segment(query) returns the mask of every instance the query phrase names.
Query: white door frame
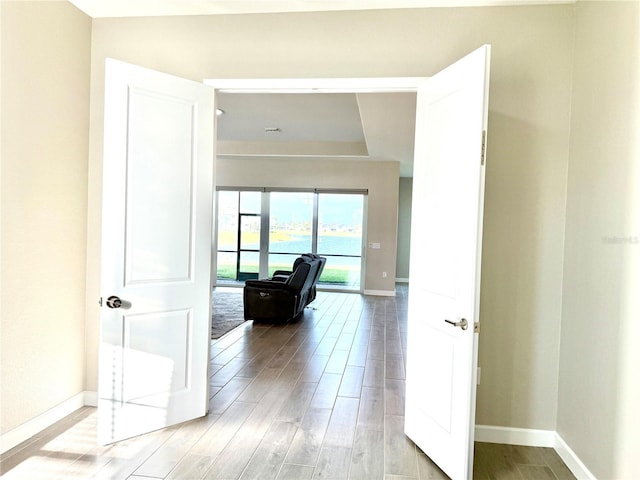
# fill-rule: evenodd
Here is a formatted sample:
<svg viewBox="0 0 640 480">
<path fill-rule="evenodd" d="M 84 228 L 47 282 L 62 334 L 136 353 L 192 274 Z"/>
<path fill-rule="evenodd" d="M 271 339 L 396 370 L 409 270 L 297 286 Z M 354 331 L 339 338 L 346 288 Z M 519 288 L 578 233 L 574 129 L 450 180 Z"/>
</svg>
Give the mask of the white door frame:
<svg viewBox="0 0 640 480">
<path fill-rule="evenodd" d="M 430 77 L 372 77 L 360 78 L 354 77 L 352 78 L 294 78 L 272 79 L 206 79 L 202 82 L 213 87 L 217 92 L 232 93 L 369 93 L 416 92 L 419 85 Z"/>
</svg>

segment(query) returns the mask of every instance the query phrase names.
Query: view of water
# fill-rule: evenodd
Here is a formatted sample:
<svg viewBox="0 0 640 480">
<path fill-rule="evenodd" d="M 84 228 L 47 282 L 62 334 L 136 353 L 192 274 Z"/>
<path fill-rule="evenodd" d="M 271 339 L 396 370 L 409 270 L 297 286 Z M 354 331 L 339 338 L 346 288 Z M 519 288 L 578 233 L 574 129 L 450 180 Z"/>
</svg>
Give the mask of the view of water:
<svg viewBox="0 0 640 480">
<path fill-rule="evenodd" d="M 360 237 L 339 235 L 319 236 L 318 241 L 318 254 L 322 255 L 326 254 L 341 255 L 351 255 L 360 256 L 362 251 L 362 242 Z M 272 252 L 291 252 L 302 253 L 311 251 L 311 237 L 298 237 L 292 236 L 290 240 L 286 241 L 282 241 L 270 242 L 269 250 Z"/>
<path fill-rule="evenodd" d="M 241 250 L 259 250 L 261 224 L 260 215 L 268 215 L 270 232 L 268 270 L 289 269 L 297 256 L 312 251 L 311 229 L 315 202 L 317 202 L 318 220 L 314 227 L 318 232 L 317 253 L 327 258 L 322 278 L 329 283 L 358 287 L 360 280 L 362 245 L 361 235 L 363 219 L 364 195 L 347 193 L 275 192 L 266 193 L 251 191 L 223 191 L 218 194 L 219 210 L 217 222 L 218 232 L 218 250 L 236 251 L 238 226 L 240 221 Z M 224 278 L 235 278 L 237 254 L 218 252 L 218 276 Z M 242 272 L 258 272 L 259 252 L 242 251 L 240 260 Z M 262 195 L 269 195 L 269 208 L 262 213 Z"/>
<path fill-rule="evenodd" d="M 319 237 L 318 254 L 327 259 L 321 280 L 328 283 L 352 286 L 358 288 L 360 281 L 361 259 L 361 239 L 356 236 L 335 236 Z M 270 245 L 269 264 L 269 271 L 272 272 L 276 269 L 282 269 L 289 270 L 298 256 L 311 251 L 311 241 L 309 237 L 291 237 L 291 240 L 274 242 Z M 236 253 L 218 252 L 218 258 L 219 276 L 235 275 Z M 259 252 L 242 252 L 241 259 L 241 270 L 248 272 L 258 272 L 259 258 Z M 244 247 L 248 249 L 259 249 L 259 243 L 245 243 Z M 331 256 L 333 255 L 353 255 L 356 257 Z"/>
</svg>

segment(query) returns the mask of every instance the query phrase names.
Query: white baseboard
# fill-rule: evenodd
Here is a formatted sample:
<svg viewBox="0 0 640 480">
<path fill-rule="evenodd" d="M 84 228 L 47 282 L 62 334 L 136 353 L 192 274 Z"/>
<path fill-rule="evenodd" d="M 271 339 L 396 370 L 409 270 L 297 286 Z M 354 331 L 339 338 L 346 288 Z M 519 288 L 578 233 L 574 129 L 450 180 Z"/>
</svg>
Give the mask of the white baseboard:
<svg viewBox="0 0 640 480">
<path fill-rule="evenodd" d="M 409 282 L 409 278 L 396 278 L 395 281 L 397 283 L 404 283 L 408 284 Z"/>
<path fill-rule="evenodd" d="M 511 445 L 518 445 L 553 448 L 578 480 L 597 480 L 595 477 L 556 431 L 527 429 L 481 425 L 476 425 L 475 430 L 475 441 L 481 442 L 506 444 Z"/>
<path fill-rule="evenodd" d="M 4 453 L 37 434 L 73 412 L 86 405 L 85 400 L 85 391 L 77 394 L 56 406 L 19 426 L 5 433 L 0 436 L 0 453 Z"/>
<path fill-rule="evenodd" d="M 364 295 L 379 296 L 389 296 L 394 297 L 396 294 L 395 290 L 364 290 Z"/>
<path fill-rule="evenodd" d="M 85 391 L 84 394 L 84 406 L 98 407 L 98 395 L 97 391 Z"/>
<path fill-rule="evenodd" d="M 555 447 L 555 438 L 556 432 L 548 430 L 540 430 L 480 425 L 476 425 L 475 430 L 475 440 L 481 442 L 517 445 L 547 447 Z"/>
<path fill-rule="evenodd" d="M 564 462 L 578 480 L 597 480 L 595 476 L 589 470 L 570 447 L 566 443 L 559 434 L 555 431 L 555 443 L 554 448 Z"/>
</svg>

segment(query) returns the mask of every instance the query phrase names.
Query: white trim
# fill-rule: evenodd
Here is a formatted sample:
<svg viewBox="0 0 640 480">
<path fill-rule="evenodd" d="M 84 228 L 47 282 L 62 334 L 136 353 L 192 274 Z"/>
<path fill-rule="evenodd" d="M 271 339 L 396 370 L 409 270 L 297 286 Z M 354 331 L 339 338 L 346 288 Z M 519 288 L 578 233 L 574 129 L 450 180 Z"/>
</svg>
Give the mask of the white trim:
<svg viewBox="0 0 640 480">
<path fill-rule="evenodd" d="M 482 425 L 476 425 L 475 430 L 475 441 L 481 442 L 507 444 L 508 445 L 518 445 L 553 448 L 578 480 L 597 480 L 572 449 L 567 444 L 556 431 L 528 429 Z"/>
<path fill-rule="evenodd" d="M 429 77 L 371 77 L 369 78 L 329 78 L 259 79 L 204 79 L 204 84 L 211 86 L 218 91 L 230 93 L 342 93 L 393 92 L 416 92 L 418 86 Z"/>
<path fill-rule="evenodd" d="M 98 395 L 97 391 L 85 391 L 84 394 L 84 406 L 97 407 L 98 405 Z"/>
<path fill-rule="evenodd" d="M 379 296 L 387 296 L 394 297 L 396 294 L 395 290 L 369 290 L 365 289 L 363 293 L 364 295 Z"/>
<path fill-rule="evenodd" d="M 576 454 L 567 444 L 557 432 L 555 432 L 555 440 L 554 449 L 567 466 L 571 472 L 575 475 L 578 480 L 597 480 L 595 475 L 593 475 Z"/>
<path fill-rule="evenodd" d="M 396 278 L 395 281 L 397 283 L 404 283 L 408 284 L 409 282 L 409 278 Z"/>
<path fill-rule="evenodd" d="M 555 443 L 555 431 L 517 428 L 497 426 L 481 425 L 475 425 L 475 440 L 481 442 L 515 445 L 547 447 L 554 447 Z"/>
<path fill-rule="evenodd" d="M 0 436 L 0 453 L 4 453 L 37 434 L 82 407 L 86 405 L 86 397 L 85 392 L 80 392 L 58 405 Z"/>
</svg>

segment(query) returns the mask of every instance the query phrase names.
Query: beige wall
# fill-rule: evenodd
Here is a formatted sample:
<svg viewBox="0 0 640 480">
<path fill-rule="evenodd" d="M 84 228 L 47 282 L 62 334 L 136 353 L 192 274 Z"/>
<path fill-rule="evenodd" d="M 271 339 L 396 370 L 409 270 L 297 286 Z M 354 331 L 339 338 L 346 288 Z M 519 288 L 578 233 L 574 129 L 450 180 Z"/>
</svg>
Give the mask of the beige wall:
<svg viewBox="0 0 640 480">
<path fill-rule="evenodd" d="M 568 188 L 559 391 L 558 431 L 596 477 L 602 479 L 640 479 L 640 464 L 637 457 L 640 450 L 640 376 L 638 370 L 640 361 L 640 189 L 640 2 L 607 2 L 578 2 L 576 22 L 576 43 Z"/>
<path fill-rule="evenodd" d="M 98 287 L 103 60 L 106 55 L 198 80 L 206 77 L 421 76 L 431 74 L 484 42 L 493 46 L 481 317 L 483 325 L 480 360 L 483 371 L 478 400 L 478 423 L 557 430 L 598 478 L 638 478 L 637 453 L 640 449 L 637 383 L 640 273 L 638 237 L 640 212 L 638 27 L 640 16 L 638 2 L 579 2 L 577 6 L 524 7 L 218 17 L 96 20 L 92 42 L 91 140 L 88 238 L 85 242 L 88 58 L 92 22 L 64 2 L 2 2 L 0 17 L 2 22 L 2 208 L 1 433 L 13 428 L 82 390 L 83 361 L 86 357 L 84 389 L 96 389 L 97 307 Z M 85 243 L 88 249 L 86 323 L 83 318 Z M 567 188 L 568 124 L 572 130 Z M 83 351 L 83 331 L 87 329 L 86 355 Z M 560 349 L 560 311 L 563 317 Z M 574 26 L 576 50 L 572 53 Z"/>
<path fill-rule="evenodd" d="M 91 20 L 66 2 L 5 2 L 1 3 L 2 15 L 2 221 L 2 306 L 0 359 L 1 371 L 1 403 L 0 433 L 4 433 L 83 391 L 84 357 L 84 330 L 87 173 Z"/>
<path fill-rule="evenodd" d="M 409 278 L 409 267 L 410 247 L 411 227 L 412 183 L 412 178 L 403 178 L 399 179 L 398 223 L 398 243 L 396 265 L 396 278 L 403 279 Z"/>
<path fill-rule="evenodd" d="M 87 352 L 86 389 L 95 390 L 99 283 L 100 207 L 104 58 L 109 56 L 191 79 L 218 78 L 403 76 L 429 76 L 484 43 L 493 44 L 482 291 L 480 362 L 483 372 L 478 401 L 478 423 L 555 430 L 556 419 L 564 215 L 568 150 L 574 7 L 548 6 L 375 11 L 97 20 L 93 21 L 87 289 Z"/>
<path fill-rule="evenodd" d="M 366 227 L 367 242 L 381 243 L 381 249 L 367 249 L 365 255 L 365 271 L 364 290 L 393 293 L 395 289 L 394 281 L 395 275 L 396 239 L 399 164 L 395 162 L 361 161 L 345 163 L 334 160 L 284 159 L 219 158 L 216 169 L 216 185 L 221 186 L 246 187 L 321 188 L 368 189 Z M 387 272 L 387 277 L 383 279 L 382 272 Z"/>
</svg>

